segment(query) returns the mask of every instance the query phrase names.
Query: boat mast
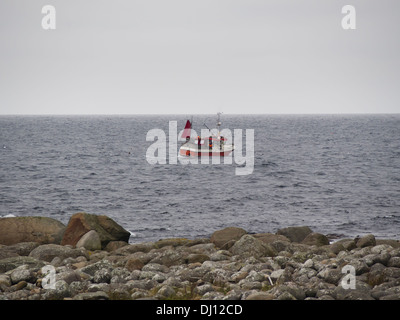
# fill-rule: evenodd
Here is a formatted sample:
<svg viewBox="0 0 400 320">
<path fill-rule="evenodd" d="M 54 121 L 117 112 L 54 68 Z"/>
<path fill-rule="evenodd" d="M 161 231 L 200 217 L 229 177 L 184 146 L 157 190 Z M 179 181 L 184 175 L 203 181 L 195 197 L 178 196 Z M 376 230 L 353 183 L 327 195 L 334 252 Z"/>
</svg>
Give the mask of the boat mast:
<svg viewBox="0 0 400 320">
<path fill-rule="evenodd" d="M 191 119 L 190 124 L 191 122 L 191 127 L 189 128 L 193 129 L 193 116 L 191 116 Z M 192 129 L 191 131 L 191 137 L 192 135 Z M 195 136 L 195 138 L 196 138 L 196 137 Z"/>
<path fill-rule="evenodd" d="M 221 127 L 220 115 L 223 113 L 219 112 L 217 114 L 217 123 L 218 137 L 220 137 L 220 125 Z"/>
</svg>

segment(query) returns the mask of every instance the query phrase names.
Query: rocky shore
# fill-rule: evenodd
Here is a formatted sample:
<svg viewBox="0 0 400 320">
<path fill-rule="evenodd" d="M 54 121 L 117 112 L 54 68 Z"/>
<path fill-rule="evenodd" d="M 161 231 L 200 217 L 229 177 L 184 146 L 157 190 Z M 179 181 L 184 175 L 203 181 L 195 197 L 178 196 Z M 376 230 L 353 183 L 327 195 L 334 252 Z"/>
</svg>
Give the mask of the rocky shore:
<svg viewBox="0 0 400 320">
<path fill-rule="evenodd" d="M 195 239 L 174 238 L 150 242 L 129 244 L 129 233 L 109 217 L 78 213 L 72 216 L 67 226 L 53 219 L 36 217 L 0 218 L 0 300 L 134 300 L 138 299 L 179 300 L 335 300 L 400 300 L 400 244 L 398 240 L 376 239 L 372 234 L 353 239 L 342 239 L 332 243 L 325 235 L 313 232 L 309 227 L 290 227 L 278 230 L 276 234 L 269 233 L 249 234 L 241 228 L 231 227 L 216 231 L 209 238 Z"/>
</svg>

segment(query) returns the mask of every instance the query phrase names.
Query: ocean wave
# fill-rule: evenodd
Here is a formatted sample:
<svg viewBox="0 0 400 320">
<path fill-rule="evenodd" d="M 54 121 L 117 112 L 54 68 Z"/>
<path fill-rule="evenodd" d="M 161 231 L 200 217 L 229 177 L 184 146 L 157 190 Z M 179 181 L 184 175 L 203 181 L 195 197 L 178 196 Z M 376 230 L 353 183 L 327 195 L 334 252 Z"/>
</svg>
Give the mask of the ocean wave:
<svg viewBox="0 0 400 320">
<path fill-rule="evenodd" d="M 8 215 L 0 216 L 0 218 L 4 218 L 17 217 L 15 215 L 11 214 L 6 214 Z"/>
</svg>

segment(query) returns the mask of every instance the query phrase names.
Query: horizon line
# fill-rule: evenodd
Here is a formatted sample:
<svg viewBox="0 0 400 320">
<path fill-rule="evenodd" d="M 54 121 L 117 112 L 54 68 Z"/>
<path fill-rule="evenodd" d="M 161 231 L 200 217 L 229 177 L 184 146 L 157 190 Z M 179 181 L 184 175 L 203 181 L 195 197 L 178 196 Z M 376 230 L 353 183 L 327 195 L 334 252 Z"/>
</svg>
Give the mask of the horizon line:
<svg viewBox="0 0 400 320">
<path fill-rule="evenodd" d="M 166 115 L 186 115 L 189 113 L 36 113 L 38 114 L 30 113 L 14 113 L 16 114 L 8 113 L 0 114 L 0 118 L 2 116 L 143 116 Z M 294 115 L 399 115 L 400 112 L 367 112 L 363 113 L 359 112 L 333 113 L 229 113 L 221 112 L 221 114 L 228 115 L 289 115 L 287 116 Z M 190 113 L 193 115 L 212 115 L 217 113 Z"/>
</svg>

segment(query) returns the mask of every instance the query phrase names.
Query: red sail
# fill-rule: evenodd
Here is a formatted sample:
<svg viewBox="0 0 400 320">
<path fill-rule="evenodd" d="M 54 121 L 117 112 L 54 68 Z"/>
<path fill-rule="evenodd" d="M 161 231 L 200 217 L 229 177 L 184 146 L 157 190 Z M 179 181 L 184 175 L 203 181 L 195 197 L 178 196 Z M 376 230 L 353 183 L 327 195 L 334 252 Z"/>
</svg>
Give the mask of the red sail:
<svg viewBox="0 0 400 320">
<path fill-rule="evenodd" d="M 181 137 L 181 138 L 185 138 L 189 136 L 190 138 L 191 132 L 191 122 L 188 120 L 187 120 L 183 133 Z"/>
</svg>

